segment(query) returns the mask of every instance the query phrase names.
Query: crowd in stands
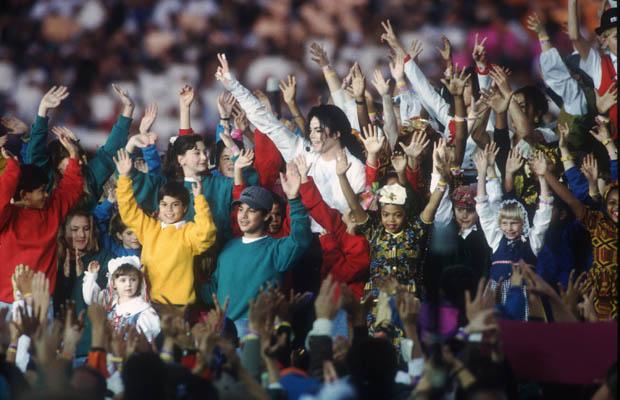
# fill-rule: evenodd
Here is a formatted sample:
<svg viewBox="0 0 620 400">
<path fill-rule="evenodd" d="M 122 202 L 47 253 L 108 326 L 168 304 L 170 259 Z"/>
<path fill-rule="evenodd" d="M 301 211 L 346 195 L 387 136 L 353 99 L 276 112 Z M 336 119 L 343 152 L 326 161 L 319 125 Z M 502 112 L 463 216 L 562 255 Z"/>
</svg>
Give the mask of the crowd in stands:
<svg viewBox="0 0 620 400">
<path fill-rule="evenodd" d="M 507 1 L 199 1 L 163 0 L 15 1 L 8 2 L 12 17 L 0 16 L 0 306 L 0 400 L 7 399 L 613 399 L 617 397 L 617 237 L 618 217 L 617 2 L 576 0 L 540 2 Z"/>
</svg>

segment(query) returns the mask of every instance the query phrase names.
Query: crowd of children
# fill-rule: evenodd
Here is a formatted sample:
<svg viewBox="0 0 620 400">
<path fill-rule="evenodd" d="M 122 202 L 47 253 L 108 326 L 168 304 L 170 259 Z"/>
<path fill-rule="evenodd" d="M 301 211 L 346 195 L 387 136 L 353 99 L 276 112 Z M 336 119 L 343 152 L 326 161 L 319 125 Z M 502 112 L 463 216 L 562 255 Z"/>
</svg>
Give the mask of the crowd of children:
<svg viewBox="0 0 620 400">
<path fill-rule="evenodd" d="M 444 36 L 440 52 L 446 68 L 437 90 L 421 70 L 419 41 L 404 49 L 388 19 L 379 38 L 389 49 L 391 80 L 375 69 L 371 82 L 380 98 L 378 102 L 357 62 L 340 78 L 323 48 L 314 42 L 309 52 L 323 73 L 331 95 L 328 103 L 314 105 L 304 116 L 296 102 L 296 81 L 293 75 L 279 84 L 290 119 L 265 94 L 250 91 L 234 74 L 232 61 L 220 52 L 215 76 L 223 88 L 218 100 L 219 124 L 201 135 L 189 124 L 195 89 L 186 84 L 178 93 L 180 126 L 160 156 L 152 127 L 158 112 L 156 103 L 147 106 L 136 133 L 130 136 L 135 104 L 126 90 L 113 84 L 122 111 L 103 146 L 88 156 L 71 128 L 50 126 L 50 114 L 70 96 L 70 88 L 55 85 L 42 97 L 29 134 L 12 153 L 2 138 L 12 135 L 10 119 L 2 120 L 0 194 L 0 398 L 140 398 L 417 399 L 616 398 L 617 368 L 613 357 L 595 382 L 551 381 L 522 376 L 501 343 L 510 321 L 532 324 L 618 325 L 617 265 L 618 186 L 617 181 L 617 9 L 606 2 L 597 31 L 600 47 L 591 47 L 581 36 L 575 0 L 568 0 L 568 34 L 578 56 L 578 68 L 565 64 L 535 13 L 526 20 L 541 45 L 540 66 L 546 87 L 559 100 L 560 115 L 551 121 L 546 94 L 536 86 L 512 87 L 509 70 L 486 58 L 485 38 L 476 38 L 470 68 L 453 63 L 450 42 Z"/>
</svg>

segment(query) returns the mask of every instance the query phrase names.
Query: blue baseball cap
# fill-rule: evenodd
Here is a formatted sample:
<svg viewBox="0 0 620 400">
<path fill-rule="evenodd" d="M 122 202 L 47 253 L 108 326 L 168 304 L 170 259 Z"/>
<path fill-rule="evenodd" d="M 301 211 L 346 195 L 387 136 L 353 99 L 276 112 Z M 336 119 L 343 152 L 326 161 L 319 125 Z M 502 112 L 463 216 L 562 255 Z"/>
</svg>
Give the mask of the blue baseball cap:
<svg viewBox="0 0 620 400">
<path fill-rule="evenodd" d="M 272 208 L 273 204 L 273 197 L 270 191 L 259 186 L 249 186 L 244 189 L 241 194 L 238 200 L 233 201 L 232 205 L 235 206 L 244 203 L 254 209 L 260 210 L 264 210 L 270 212 Z"/>
</svg>

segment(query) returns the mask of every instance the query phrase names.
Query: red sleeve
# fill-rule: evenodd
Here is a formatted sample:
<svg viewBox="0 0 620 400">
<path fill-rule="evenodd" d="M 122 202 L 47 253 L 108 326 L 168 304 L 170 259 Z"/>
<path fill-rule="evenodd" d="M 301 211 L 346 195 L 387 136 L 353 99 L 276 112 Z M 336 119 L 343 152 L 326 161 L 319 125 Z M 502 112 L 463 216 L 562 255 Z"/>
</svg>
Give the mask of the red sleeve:
<svg viewBox="0 0 620 400">
<path fill-rule="evenodd" d="M 99 351 L 89 351 L 87 358 L 87 365 L 101 373 L 103 377 L 107 378 L 110 376 L 107 369 L 106 356 L 106 352 L 97 350 Z"/>
<path fill-rule="evenodd" d="M 4 225 L 10 216 L 10 204 L 11 200 L 15 194 L 19 182 L 21 171 L 18 162 L 12 158 L 7 160 L 7 164 L 4 171 L 0 176 L 0 227 Z"/>
<path fill-rule="evenodd" d="M 61 179 L 58 187 L 51 193 L 50 210 L 59 211 L 62 220 L 66 216 L 71 209 L 77 204 L 83 192 L 84 181 L 82 174 L 81 167 L 76 159 L 70 158 L 66 169 Z"/>
<path fill-rule="evenodd" d="M 237 220 L 237 216 L 238 206 L 234 206 L 231 208 L 230 217 L 230 221 L 232 232 L 233 237 L 241 237 L 242 233 L 238 224 Z M 234 192 L 233 195 L 234 197 Z"/>
<path fill-rule="evenodd" d="M 236 200 L 238 200 L 240 197 L 242 192 L 246 187 L 245 183 L 244 183 L 240 185 L 233 185 L 232 196 L 233 201 Z"/>
<path fill-rule="evenodd" d="M 342 215 L 336 210 L 331 208 L 325 203 L 311 177 L 309 177 L 307 182 L 302 184 L 300 188 L 300 192 L 303 205 L 307 208 L 312 218 L 313 218 L 324 228 L 329 232 L 336 234 L 342 231 L 346 231 L 346 227 L 341 219 Z"/>
<path fill-rule="evenodd" d="M 194 134 L 194 132 L 192 128 L 188 128 L 190 129 L 179 129 L 179 136 L 190 135 Z"/>
<path fill-rule="evenodd" d="M 366 187 L 372 187 L 373 183 L 377 181 L 378 168 L 379 166 L 375 167 L 371 167 L 366 162 L 365 166 L 366 182 Z"/>
<path fill-rule="evenodd" d="M 336 279 L 341 282 L 349 282 L 357 280 L 367 272 L 370 262 L 370 251 L 369 244 L 365 237 L 361 235 L 351 235 L 343 231 L 338 237 L 340 247 L 344 255 L 342 260 L 332 267 L 331 272 Z"/>
<path fill-rule="evenodd" d="M 290 227 L 290 207 L 288 202 L 287 200 L 285 214 L 283 218 L 283 221 L 281 231 L 284 237 L 289 235 L 291 230 Z"/>
<path fill-rule="evenodd" d="M 254 167 L 258 173 L 260 186 L 264 187 L 270 190 L 273 188 L 279 176 L 280 170 L 284 162 L 278 149 L 268 136 L 256 129 L 254 137 L 255 143 L 255 152 Z"/>
<path fill-rule="evenodd" d="M 408 182 L 410 186 L 413 191 L 420 192 L 422 188 L 421 187 L 421 169 L 418 167 L 412 170 L 409 166 L 407 166 L 406 171 L 406 177 Z"/>
</svg>

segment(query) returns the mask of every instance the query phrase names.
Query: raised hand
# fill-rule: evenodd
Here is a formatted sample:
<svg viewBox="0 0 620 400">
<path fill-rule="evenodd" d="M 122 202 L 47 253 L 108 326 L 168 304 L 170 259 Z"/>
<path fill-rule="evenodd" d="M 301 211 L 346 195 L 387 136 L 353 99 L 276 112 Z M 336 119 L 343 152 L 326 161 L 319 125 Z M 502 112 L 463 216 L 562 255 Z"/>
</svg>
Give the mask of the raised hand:
<svg viewBox="0 0 620 400">
<path fill-rule="evenodd" d="M 232 110 L 232 116 L 234 121 L 234 125 L 236 129 L 238 129 L 243 132 L 250 127 L 247 119 L 246 114 L 236 103 Z"/>
<path fill-rule="evenodd" d="M 76 142 L 78 141 L 77 136 L 68 128 L 63 126 L 59 127 L 55 126 L 51 128 L 51 131 L 59 140 L 61 136 L 64 136 L 73 141 Z"/>
<path fill-rule="evenodd" d="M 99 262 L 95 260 L 90 262 L 89 263 L 87 267 L 88 272 L 95 274 L 99 274 L 98 273 L 100 269 L 100 265 Z"/>
<path fill-rule="evenodd" d="M 318 64 L 321 68 L 329 65 L 329 59 L 324 49 L 319 43 L 313 42 L 310 46 L 310 56 L 313 61 Z"/>
<path fill-rule="evenodd" d="M 308 174 L 311 164 L 308 164 L 306 160 L 304 155 L 297 155 L 293 160 L 297 168 L 300 175 L 301 181 L 302 184 L 307 182 L 308 180 Z"/>
<path fill-rule="evenodd" d="M 478 39 L 478 35 L 476 32 L 475 36 L 475 40 L 474 47 L 472 53 L 472 57 L 478 68 L 482 70 L 486 68 L 487 63 L 486 56 L 486 51 L 484 45 L 487 40 L 487 37 L 484 37 L 479 43 Z"/>
<path fill-rule="evenodd" d="M 384 79 L 380 69 L 376 68 L 373 74 L 373 78 L 372 83 L 375 88 L 376 89 L 380 96 L 384 96 L 389 95 L 389 85 L 390 79 L 386 80 Z"/>
<path fill-rule="evenodd" d="M 529 163 L 530 168 L 538 177 L 544 176 L 547 171 L 548 164 L 545 156 L 543 152 L 539 151 L 538 150 L 532 158 Z"/>
<path fill-rule="evenodd" d="M 225 54 L 221 53 L 217 53 L 217 57 L 220 64 L 217 68 L 215 75 L 215 78 L 225 84 L 229 84 L 231 82 L 230 77 L 230 71 L 228 62 Z"/>
<path fill-rule="evenodd" d="M 16 266 L 14 274 L 14 278 L 16 289 L 24 296 L 28 296 L 32 294 L 32 280 L 34 276 L 35 272 L 31 270 L 29 266 L 22 264 Z"/>
<path fill-rule="evenodd" d="M 569 132 L 569 128 L 568 123 L 560 123 L 557 125 L 558 131 L 559 141 L 558 146 L 561 150 L 565 150 L 568 151 L 568 144 L 567 139 Z"/>
<path fill-rule="evenodd" d="M 23 134 L 28 132 L 29 126 L 15 116 L 5 116 L 0 118 L 0 124 L 5 127 L 9 135 L 10 134 L 16 135 Z"/>
<path fill-rule="evenodd" d="M 414 39 L 411 43 L 408 52 L 409 56 L 416 62 L 423 51 L 423 46 L 421 41 L 416 39 Z M 404 61 L 405 54 L 400 54 L 399 56 L 398 52 L 396 55 L 403 58 L 403 62 Z"/>
<path fill-rule="evenodd" d="M 249 326 L 254 330 L 261 332 L 261 331 L 270 330 L 273 328 L 273 324 L 275 317 L 274 305 L 275 299 L 272 292 L 268 290 L 261 290 L 258 295 L 254 300 L 250 301 L 248 314 Z"/>
<path fill-rule="evenodd" d="M 405 154 L 413 159 L 417 159 L 428 145 L 430 142 L 427 137 L 425 131 L 418 130 L 420 131 L 415 131 L 411 138 L 409 145 L 405 145 L 401 142 L 398 143 L 405 153 Z"/>
<path fill-rule="evenodd" d="M 290 104 L 295 101 L 296 91 L 296 79 L 294 75 L 288 75 L 286 80 L 280 80 L 279 87 L 282 93 L 284 102 Z"/>
<path fill-rule="evenodd" d="M 499 152 L 499 148 L 497 146 L 496 142 L 492 141 L 486 145 L 485 148 L 485 152 L 487 156 L 487 158 L 488 166 L 493 167 L 495 164 L 496 157 Z"/>
<path fill-rule="evenodd" d="M 510 102 L 510 96 L 504 96 L 500 90 L 496 88 L 492 88 L 490 89 L 483 89 L 480 91 L 482 102 L 493 110 L 497 114 L 499 114 L 507 112 Z"/>
<path fill-rule="evenodd" d="M 588 322 L 598 322 L 599 320 L 594 305 L 595 292 L 595 288 L 592 288 L 588 293 L 583 294 L 583 302 L 578 305 L 578 309 L 583 318 Z"/>
<path fill-rule="evenodd" d="M 351 92 L 351 96 L 358 101 L 364 100 L 365 84 L 365 77 L 361 71 L 358 63 L 356 62 L 353 67 L 352 71 L 350 88 Z"/>
<path fill-rule="evenodd" d="M 75 302 L 66 300 L 64 309 L 65 313 L 63 335 L 63 357 L 67 359 L 73 359 L 76 347 L 82 335 L 84 328 L 85 309 L 77 317 L 75 310 Z"/>
<path fill-rule="evenodd" d="M 561 298 L 565 305 L 572 311 L 575 316 L 578 316 L 578 310 L 577 305 L 579 297 L 583 290 L 585 283 L 587 277 L 586 272 L 582 272 L 575 280 L 575 271 L 576 270 L 572 269 L 569 275 L 568 285 L 566 289 L 560 284 L 562 283 L 558 283 Z"/>
<path fill-rule="evenodd" d="M 134 104 L 127 91 L 123 89 L 117 84 L 112 84 L 112 88 L 114 92 L 117 96 L 123 105 L 123 110 L 122 114 L 126 117 L 130 118 L 133 113 L 134 108 Z"/>
<path fill-rule="evenodd" d="M 129 155 L 125 149 L 118 149 L 117 156 L 113 159 L 115 163 L 118 173 L 122 176 L 128 176 L 133 166 L 132 161 Z"/>
<path fill-rule="evenodd" d="M 379 130 L 376 126 L 370 124 L 366 127 L 362 127 L 362 132 L 360 137 L 368 154 L 377 155 L 384 145 L 385 137 Z"/>
<path fill-rule="evenodd" d="M 286 168 L 286 174 L 280 173 L 280 178 L 282 187 L 289 200 L 297 198 L 299 193 L 299 189 L 301 184 L 301 178 L 298 170 L 295 164 L 291 162 L 288 162 Z"/>
<path fill-rule="evenodd" d="M 546 31 L 544 25 L 541 21 L 537 13 L 533 13 L 527 17 L 526 23 L 526 27 L 530 30 L 534 32 L 538 36 L 546 36 Z"/>
<path fill-rule="evenodd" d="M 250 149 L 246 150 L 241 150 L 240 154 L 235 162 L 234 167 L 235 168 L 243 169 L 252 165 L 254 158 L 254 151 Z"/>
<path fill-rule="evenodd" d="M 606 114 L 610 109 L 613 105 L 617 104 L 618 100 L 617 94 L 618 96 L 617 85 L 613 84 L 609 86 L 609 87 L 603 95 L 599 95 L 598 91 L 595 90 L 596 100 L 596 107 L 599 114 Z"/>
<path fill-rule="evenodd" d="M 611 139 L 608 127 L 606 122 L 601 119 L 597 117 L 596 121 L 598 126 L 593 127 L 590 131 L 590 133 L 596 140 L 605 145 Z"/>
<path fill-rule="evenodd" d="M 332 279 L 331 273 L 322 281 L 320 290 L 314 304 L 316 318 L 319 319 L 323 318 L 331 320 L 334 318 L 341 306 L 342 300 L 341 296 L 336 297 L 336 292 L 338 288 L 338 283 Z"/>
<path fill-rule="evenodd" d="M 407 164 L 407 159 L 404 154 L 403 154 L 399 152 L 394 152 L 396 153 L 393 153 L 390 159 L 392 165 L 394 169 L 397 173 L 402 173 L 405 171 Z"/>
<path fill-rule="evenodd" d="M 194 198 L 201 195 L 202 193 L 202 183 L 199 181 L 192 183 L 192 194 Z"/>
<path fill-rule="evenodd" d="M 158 111 L 158 107 L 156 103 L 153 103 L 148 105 L 145 109 L 144 115 L 141 120 L 139 127 L 139 132 L 143 134 L 149 132 L 157 116 Z"/>
<path fill-rule="evenodd" d="M 47 111 L 55 108 L 59 106 L 61 102 L 69 96 L 68 90 L 66 86 L 53 86 L 43 97 L 39 105 L 38 114 L 39 116 L 44 117 L 47 115 Z"/>
<path fill-rule="evenodd" d="M 413 293 L 405 291 L 401 291 L 397 294 L 396 301 L 400 318 L 404 325 L 416 325 L 420 314 L 421 308 L 421 302 Z"/>
<path fill-rule="evenodd" d="M 506 164 L 506 175 L 512 175 L 522 167 L 526 160 L 522 157 L 517 148 L 512 148 L 509 153 Z"/>
<path fill-rule="evenodd" d="M 441 81 L 447 88 L 453 96 L 462 96 L 467 82 L 470 78 L 471 74 L 465 75 L 465 68 L 462 68 L 459 73 L 458 63 L 456 64 L 452 71 L 452 72 L 448 79 L 442 78 Z"/>
<path fill-rule="evenodd" d="M 442 48 L 436 47 L 435 48 L 440 55 L 445 64 L 449 67 L 452 65 L 452 49 L 451 44 L 448 38 L 444 35 L 442 35 L 441 38 L 443 47 Z"/>
<path fill-rule="evenodd" d="M 405 52 L 401 44 L 396 36 L 392 27 L 390 20 L 389 19 L 384 22 L 380 22 L 385 32 L 381 36 L 381 42 L 386 42 L 390 47 L 396 54 L 401 54 L 404 59 Z"/>
<path fill-rule="evenodd" d="M 218 104 L 218 111 L 221 119 L 230 118 L 231 114 L 236 102 L 236 100 L 232 94 L 227 91 L 223 91 L 218 97 L 217 106 Z"/>
<path fill-rule="evenodd" d="M 490 287 L 490 283 L 486 283 L 485 278 L 481 278 L 478 283 L 476 294 L 472 301 L 470 290 L 465 290 L 464 294 L 465 298 L 465 304 L 466 314 L 468 321 L 473 321 L 480 314 L 487 310 L 492 310 L 494 306 L 494 294 Z"/>
<path fill-rule="evenodd" d="M 492 65 L 490 72 L 490 75 L 493 82 L 496 86 L 501 92 L 504 97 L 510 98 L 512 95 L 512 90 L 510 86 L 508 81 L 509 71 L 502 68 L 496 65 Z"/>
<path fill-rule="evenodd" d="M 486 153 L 486 151 L 477 151 L 474 156 L 473 159 L 475 165 L 479 176 L 485 175 L 488 165 L 488 159 Z"/>
<path fill-rule="evenodd" d="M 342 176 L 347 174 L 346 173 L 352 164 L 348 162 L 348 160 L 347 155 L 344 149 L 342 149 L 337 152 L 336 159 L 336 172 L 338 176 Z"/>
<path fill-rule="evenodd" d="M 395 54 L 391 59 L 389 63 L 389 67 L 391 75 L 395 82 L 404 81 L 404 58 L 402 54 Z"/>
<path fill-rule="evenodd" d="M 33 308 L 35 315 L 40 316 L 41 323 L 45 323 L 50 303 L 50 290 L 49 292 L 50 282 L 43 272 L 37 272 L 34 276 L 32 281 Z"/>
<path fill-rule="evenodd" d="M 596 158 L 591 154 L 587 154 L 583 159 L 581 167 L 581 171 L 589 182 L 592 184 L 596 184 L 599 175 L 598 168 L 598 164 Z"/>
<path fill-rule="evenodd" d="M 67 128 L 62 128 L 66 132 L 58 137 L 58 138 L 62 146 L 66 149 L 69 154 L 70 158 L 74 158 L 75 159 L 79 158 L 79 150 L 76 143 L 76 141 L 71 138 L 76 136 Z"/>
<path fill-rule="evenodd" d="M 195 95 L 193 87 L 189 85 L 185 84 L 182 88 L 179 93 L 179 100 L 180 106 L 187 108 L 189 108 L 191 105 L 194 99 L 194 95 Z"/>
<path fill-rule="evenodd" d="M 451 157 L 447 145 L 447 141 L 444 139 L 440 139 L 434 144 L 433 151 L 433 169 L 437 171 L 441 175 L 442 179 L 446 180 L 450 178 Z M 486 160 L 486 155 L 484 156 L 485 160 Z"/>
</svg>

